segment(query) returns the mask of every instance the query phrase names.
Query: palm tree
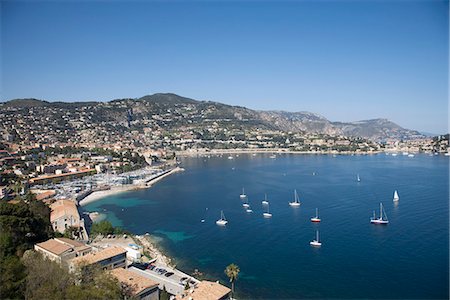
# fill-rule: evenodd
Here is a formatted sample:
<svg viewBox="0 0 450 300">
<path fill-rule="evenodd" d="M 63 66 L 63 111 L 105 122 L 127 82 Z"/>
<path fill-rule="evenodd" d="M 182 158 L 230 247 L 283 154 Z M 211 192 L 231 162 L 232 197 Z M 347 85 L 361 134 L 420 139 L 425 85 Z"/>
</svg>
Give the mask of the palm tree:
<svg viewBox="0 0 450 300">
<path fill-rule="evenodd" d="M 229 278 L 232 285 L 232 289 L 231 290 L 232 294 L 232 298 L 233 298 L 234 292 L 234 283 L 237 279 L 238 275 L 240 271 L 239 267 L 236 264 L 232 263 L 226 267 L 225 271 L 224 271 L 227 276 Z"/>
</svg>

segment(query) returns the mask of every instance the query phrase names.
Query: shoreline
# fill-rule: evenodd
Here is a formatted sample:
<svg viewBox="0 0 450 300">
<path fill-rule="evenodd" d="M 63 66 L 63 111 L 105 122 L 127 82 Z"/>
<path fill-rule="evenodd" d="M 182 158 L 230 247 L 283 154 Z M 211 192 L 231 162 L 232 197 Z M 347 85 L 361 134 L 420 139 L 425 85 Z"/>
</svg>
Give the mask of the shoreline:
<svg viewBox="0 0 450 300">
<path fill-rule="evenodd" d="M 295 151 L 287 149 L 280 148 L 274 149 L 245 149 L 239 148 L 237 149 L 221 149 L 201 150 L 197 150 L 193 151 L 189 150 L 183 151 L 177 151 L 175 156 L 185 157 L 201 155 L 210 155 L 233 154 L 298 154 L 303 155 L 307 154 L 320 155 L 369 155 L 383 153 L 387 151 L 358 152 L 354 151 Z"/>
<path fill-rule="evenodd" d="M 111 189 L 107 190 L 97 191 L 93 192 L 78 202 L 78 205 L 82 207 L 93 202 L 100 200 L 106 197 L 118 194 L 129 191 L 143 189 L 152 187 L 156 183 L 166 177 L 172 174 L 178 172 L 185 170 L 179 167 L 174 168 L 164 172 L 150 179 L 144 183 L 126 185 L 116 186 L 111 187 Z"/>
<path fill-rule="evenodd" d="M 147 234 L 143 235 L 134 235 L 132 239 L 137 240 L 138 244 L 142 245 L 145 251 L 147 251 L 150 255 L 152 260 L 155 260 L 157 263 L 165 265 L 171 267 L 176 267 L 174 266 L 172 258 L 171 258 L 163 253 L 164 252 L 157 247 L 158 243 L 155 241 L 153 241 L 151 235 Z"/>
</svg>

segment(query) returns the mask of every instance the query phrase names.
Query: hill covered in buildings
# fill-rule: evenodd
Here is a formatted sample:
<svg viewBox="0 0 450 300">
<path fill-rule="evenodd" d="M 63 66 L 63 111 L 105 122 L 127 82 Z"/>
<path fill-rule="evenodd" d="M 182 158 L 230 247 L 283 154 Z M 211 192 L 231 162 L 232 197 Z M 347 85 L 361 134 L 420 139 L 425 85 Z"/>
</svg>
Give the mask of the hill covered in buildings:
<svg viewBox="0 0 450 300">
<path fill-rule="evenodd" d="M 275 136 L 285 133 L 301 135 L 324 135 L 333 137 L 340 136 L 366 139 L 376 142 L 388 140 L 407 140 L 423 137 L 419 132 L 404 128 L 386 119 L 367 120 L 348 123 L 340 122 L 332 122 L 317 114 L 308 112 L 260 111 L 238 106 L 233 106 L 211 101 L 200 101 L 168 93 L 159 93 L 135 99 L 118 99 L 107 102 L 51 102 L 34 99 L 16 99 L 0 104 L 0 115 L 3 121 L 1 128 L 7 140 L 17 141 L 24 140 L 48 143 L 64 142 L 75 144 L 87 144 L 91 143 L 104 144 L 119 142 L 135 146 L 164 146 L 165 141 L 180 140 L 224 141 L 245 141 L 256 139 L 260 136 L 269 133 Z"/>
</svg>

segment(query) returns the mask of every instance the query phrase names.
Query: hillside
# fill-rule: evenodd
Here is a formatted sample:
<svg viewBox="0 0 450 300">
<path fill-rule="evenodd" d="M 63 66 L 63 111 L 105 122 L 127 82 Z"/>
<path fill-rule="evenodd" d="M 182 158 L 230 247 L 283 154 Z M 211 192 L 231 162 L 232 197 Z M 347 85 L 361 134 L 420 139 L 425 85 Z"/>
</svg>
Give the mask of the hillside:
<svg viewBox="0 0 450 300">
<path fill-rule="evenodd" d="M 31 115 L 37 133 L 40 129 L 48 131 L 64 130 L 69 135 L 96 128 L 121 134 L 131 128 L 140 131 L 145 128 L 169 130 L 187 128 L 196 128 L 200 129 L 212 126 L 245 132 L 253 130 L 276 130 L 286 132 L 324 134 L 334 136 L 360 137 L 376 141 L 391 139 L 406 140 L 423 136 L 417 131 L 405 129 L 389 120 L 383 119 L 366 120 L 354 122 L 331 122 L 322 116 L 309 112 L 261 111 L 209 101 L 199 101 L 170 93 L 160 93 L 152 95 L 148 95 L 137 99 L 118 99 L 107 102 L 51 102 L 34 99 L 16 99 L 0 104 L 1 113 L 12 118 L 12 113 L 18 117 L 22 116 L 23 121 L 29 120 Z M 8 130 L 6 123 L 3 130 Z"/>
</svg>

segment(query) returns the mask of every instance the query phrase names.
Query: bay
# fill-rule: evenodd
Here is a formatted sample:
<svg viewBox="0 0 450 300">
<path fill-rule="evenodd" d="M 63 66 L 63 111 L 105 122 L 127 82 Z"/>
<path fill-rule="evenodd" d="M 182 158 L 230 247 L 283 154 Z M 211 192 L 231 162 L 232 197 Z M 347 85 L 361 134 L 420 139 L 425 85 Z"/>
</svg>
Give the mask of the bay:
<svg viewBox="0 0 450 300">
<path fill-rule="evenodd" d="M 189 273 L 197 268 L 211 279 L 227 283 L 227 279 L 223 271 L 228 264 L 235 263 L 242 269 L 236 285 L 237 297 L 259 299 L 268 298 L 300 298 L 441 299 L 448 298 L 449 264 L 449 157 L 418 155 L 412 158 L 406 156 L 368 155 L 309 155 L 281 154 L 274 159 L 265 154 L 250 155 L 246 154 L 229 160 L 225 157 L 209 157 L 182 158 L 181 163 L 185 171 L 170 176 L 149 189 L 128 192 L 109 197 L 87 205 L 83 209 L 102 212 L 112 223 L 137 234 L 149 233 L 160 238 L 160 246 L 175 259 L 178 268 Z M 384 204 L 390 223 L 386 226 L 369 224 L 373 210 L 378 211 L 380 201 Z M 244 186 L 254 213 L 246 213 L 239 197 Z M 261 203 L 267 192 L 272 218 L 263 218 L 264 209 Z M 322 246 L 317 249 L 308 244 L 315 236 L 316 229 L 320 231 Z M 290 207 L 287 203 L 294 200 L 294 188 L 299 194 L 302 205 L 298 208 Z M 222 209 L 229 222 L 227 226 L 221 227 L 215 224 Z M 322 223 L 314 224 L 309 221 L 315 213 L 315 208 L 319 208 Z M 400 200 L 397 206 L 392 200 L 394 190 L 398 190 Z M 356 182 L 357 173 L 362 181 Z"/>
</svg>

